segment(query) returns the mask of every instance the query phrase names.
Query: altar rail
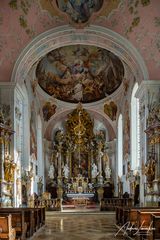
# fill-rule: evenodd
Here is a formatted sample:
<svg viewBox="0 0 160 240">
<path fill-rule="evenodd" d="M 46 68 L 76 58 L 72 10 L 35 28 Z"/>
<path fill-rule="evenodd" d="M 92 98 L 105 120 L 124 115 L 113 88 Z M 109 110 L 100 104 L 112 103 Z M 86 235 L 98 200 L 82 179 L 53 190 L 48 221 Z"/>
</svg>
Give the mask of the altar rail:
<svg viewBox="0 0 160 240">
<path fill-rule="evenodd" d="M 61 199 L 47 199 L 45 200 L 41 199 L 39 200 L 35 200 L 34 203 L 34 207 L 37 208 L 45 207 L 47 210 L 51 210 L 60 211 L 61 209 Z"/>
<path fill-rule="evenodd" d="M 116 207 L 121 206 L 125 206 L 129 207 L 133 206 L 133 199 L 129 198 L 103 198 L 105 199 L 101 199 L 100 204 L 100 210 L 103 211 L 115 211 Z"/>
</svg>

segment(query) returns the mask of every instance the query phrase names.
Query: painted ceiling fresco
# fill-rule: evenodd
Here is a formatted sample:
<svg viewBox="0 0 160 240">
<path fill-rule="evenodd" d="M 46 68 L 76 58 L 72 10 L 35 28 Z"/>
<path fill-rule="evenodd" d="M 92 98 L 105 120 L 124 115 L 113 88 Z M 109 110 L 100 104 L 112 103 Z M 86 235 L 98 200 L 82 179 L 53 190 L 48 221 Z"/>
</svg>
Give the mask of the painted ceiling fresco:
<svg viewBox="0 0 160 240">
<path fill-rule="evenodd" d="M 160 0 L 154 0 L 105 0 L 101 9 L 97 12 L 93 12 L 87 24 L 94 24 L 108 28 L 126 38 L 135 46 L 144 59 L 149 72 L 150 79 L 159 79 L 160 73 Z M 23 49 L 31 40 L 39 34 L 55 27 L 70 24 L 69 17 L 67 22 L 66 14 L 54 7 L 56 2 L 52 0 L 1 0 L 0 3 L 0 74 L 0 81 L 10 81 L 11 74 L 16 60 Z M 96 14 L 96 18 L 91 17 Z M 93 2 L 99 2 L 98 0 Z"/>
<path fill-rule="evenodd" d="M 71 17 L 72 21 L 76 23 L 84 23 L 88 21 L 92 14 L 93 13 L 99 11 L 103 4 L 103 0 L 97 0 L 99 1 L 91 0 L 70 0 L 56 0 L 56 3 L 59 9 L 63 12 L 67 13 L 67 15 Z"/>
<path fill-rule="evenodd" d="M 113 93 L 120 85 L 123 79 L 124 73 L 124 68 L 122 63 L 119 58 L 109 51 L 98 47 L 81 45 L 73 45 L 59 48 L 48 53 L 39 63 L 37 67 L 36 74 L 38 82 L 42 89 L 52 96 L 60 100 L 75 103 L 81 102 L 86 103 L 97 101 L 104 98 L 109 95 Z"/>
</svg>

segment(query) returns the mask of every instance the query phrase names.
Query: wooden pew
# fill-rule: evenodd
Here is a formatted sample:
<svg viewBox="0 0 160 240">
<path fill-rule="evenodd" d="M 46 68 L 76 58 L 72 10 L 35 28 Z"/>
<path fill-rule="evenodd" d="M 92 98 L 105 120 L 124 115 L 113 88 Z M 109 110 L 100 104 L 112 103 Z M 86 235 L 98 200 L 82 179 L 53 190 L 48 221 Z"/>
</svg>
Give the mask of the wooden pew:
<svg viewBox="0 0 160 240">
<path fill-rule="evenodd" d="M 22 209 L 14 208 L 0 208 L 0 216 L 6 216 L 10 213 L 12 216 L 12 227 L 15 228 L 16 234 L 16 238 L 26 239 L 24 238 L 26 238 L 27 224 L 24 219 L 24 211 Z"/>
<path fill-rule="evenodd" d="M 12 219 L 11 215 L 7 215 L 9 216 L 0 216 L 0 239 L 15 240 L 16 238 L 16 232 L 14 228 L 12 228 L 11 217 Z"/>
<path fill-rule="evenodd" d="M 136 213 L 138 214 L 137 219 L 137 227 L 139 230 L 137 234 L 138 235 L 140 236 L 140 240 L 141 238 L 142 237 L 147 237 L 145 238 L 150 240 L 153 239 L 153 214 L 160 217 L 160 209 L 159 209 L 155 211 L 155 209 L 150 209 L 152 210 L 144 211 L 140 210 Z"/>
<path fill-rule="evenodd" d="M 138 210 L 145 211 L 160 211 L 160 208 L 154 207 L 131 207 L 133 208 L 127 207 L 117 207 L 116 210 L 116 224 L 121 226 L 125 224 L 126 222 L 130 222 L 134 225 L 137 220 L 137 212 Z"/>
<path fill-rule="evenodd" d="M 28 208 L 24 209 L 25 213 L 25 222 L 27 222 L 27 237 L 29 237 L 33 235 L 37 230 L 45 224 L 45 208 L 43 207 L 41 208 Z"/>
<path fill-rule="evenodd" d="M 25 239 L 27 237 L 31 237 L 39 228 L 45 224 L 45 208 L 0 208 L 0 216 L 6 216 L 10 213 L 12 216 L 12 225 L 15 229 L 17 238 L 20 237 L 21 239 Z"/>
<path fill-rule="evenodd" d="M 116 220 L 122 228 L 123 225 L 125 227 L 121 230 L 126 232 L 129 237 L 133 237 L 137 240 L 141 239 L 154 240 L 160 240 L 160 208 L 154 207 L 153 208 L 147 207 L 139 208 L 141 207 L 132 208 L 128 208 L 120 207 L 116 209 Z M 154 230 L 155 227 L 155 232 Z"/>
<path fill-rule="evenodd" d="M 159 240 L 160 238 L 160 216 L 154 213 L 153 215 L 152 213 L 152 218 L 153 224 L 152 228 L 153 226 L 152 236 L 151 240 Z"/>
<path fill-rule="evenodd" d="M 24 219 L 27 225 L 26 236 L 27 237 L 31 237 L 34 233 L 34 211 L 31 209 L 28 209 L 24 210 Z"/>
<path fill-rule="evenodd" d="M 39 211 L 38 212 L 40 220 L 40 227 L 42 227 L 45 223 L 45 207 L 38 208 Z"/>
</svg>

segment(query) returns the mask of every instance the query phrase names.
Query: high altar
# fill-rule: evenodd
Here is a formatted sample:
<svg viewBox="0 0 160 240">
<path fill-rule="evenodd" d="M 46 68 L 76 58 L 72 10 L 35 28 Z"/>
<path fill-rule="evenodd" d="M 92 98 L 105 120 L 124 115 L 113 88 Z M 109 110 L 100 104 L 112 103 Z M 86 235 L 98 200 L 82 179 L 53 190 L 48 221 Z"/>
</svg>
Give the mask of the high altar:
<svg viewBox="0 0 160 240">
<path fill-rule="evenodd" d="M 48 183 L 52 182 L 57 185 L 58 189 L 61 189 L 61 195 L 66 196 L 70 194 L 85 194 L 87 193 L 93 196 L 97 189 L 103 186 L 103 184 L 107 182 L 111 182 L 111 172 L 110 161 L 107 153 L 106 144 L 105 132 L 101 130 L 94 132 L 94 123 L 89 114 L 85 109 L 83 109 L 81 104 L 79 104 L 78 107 L 69 114 L 63 130 L 60 129 L 55 133 L 53 145 L 53 151 L 48 172 Z"/>
</svg>

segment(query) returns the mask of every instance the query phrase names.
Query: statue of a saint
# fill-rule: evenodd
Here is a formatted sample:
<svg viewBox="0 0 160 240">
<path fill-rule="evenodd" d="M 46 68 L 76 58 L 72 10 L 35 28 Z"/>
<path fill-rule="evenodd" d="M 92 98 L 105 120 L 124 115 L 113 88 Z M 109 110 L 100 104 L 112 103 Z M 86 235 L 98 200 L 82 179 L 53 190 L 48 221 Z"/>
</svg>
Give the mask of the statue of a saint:
<svg viewBox="0 0 160 240">
<path fill-rule="evenodd" d="M 10 156 L 7 156 L 4 162 L 4 179 L 8 182 L 13 182 L 14 180 L 14 170 L 15 172 L 16 165 L 13 160 L 10 159 Z"/>
<path fill-rule="evenodd" d="M 111 177 L 111 170 L 109 166 L 110 165 L 106 165 L 105 170 L 105 175 L 106 179 L 107 179 Z"/>
<path fill-rule="evenodd" d="M 97 166 L 94 162 L 92 165 L 92 171 L 91 175 L 92 173 L 92 178 L 96 178 L 98 174 L 98 171 Z"/>
<path fill-rule="evenodd" d="M 55 171 L 53 163 L 51 163 L 48 173 L 48 175 L 50 179 L 54 179 L 54 175 Z"/>
<path fill-rule="evenodd" d="M 8 155 L 5 159 L 4 164 L 4 178 L 7 182 L 10 181 L 10 173 L 11 167 L 10 169 L 11 165 L 10 160 Z"/>
<path fill-rule="evenodd" d="M 107 164 L 109 164 L 109 157 L 106 151 L 105 150 L 103 157 L 103 161 Z"/>
<path fill-rule="evenodd" d="M 153 157 L 151 156 L 150 155 L 148 162 L 145 167 L 145 174 L 147 177 L 147 181 L 150 182 L 154 180 L 155 176 L 155 161 Z"/>
<path fill-rule="evenodd" d="M 67 164 L 67 162 L 64 166 L 63 171 L 65 179 L 66 178 L 70 177 L 69 176 L 69 168 Z"/>
</svg>

